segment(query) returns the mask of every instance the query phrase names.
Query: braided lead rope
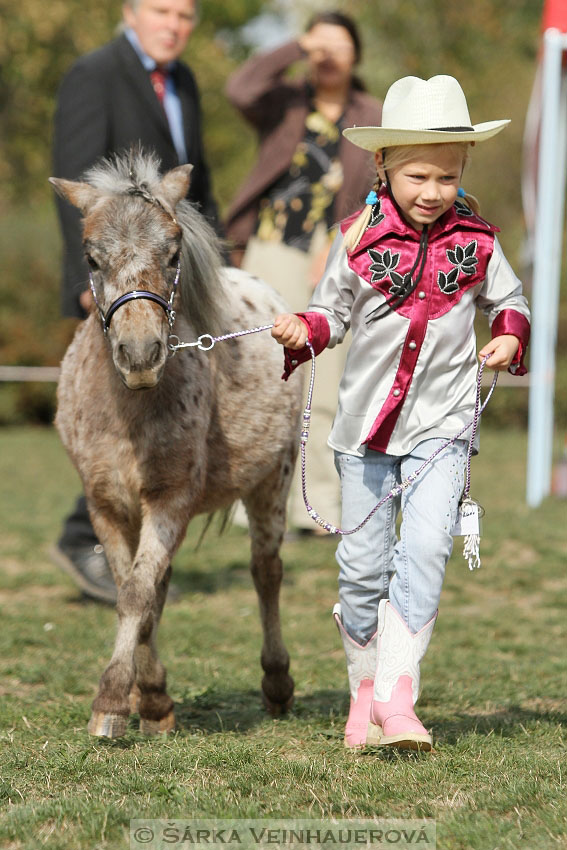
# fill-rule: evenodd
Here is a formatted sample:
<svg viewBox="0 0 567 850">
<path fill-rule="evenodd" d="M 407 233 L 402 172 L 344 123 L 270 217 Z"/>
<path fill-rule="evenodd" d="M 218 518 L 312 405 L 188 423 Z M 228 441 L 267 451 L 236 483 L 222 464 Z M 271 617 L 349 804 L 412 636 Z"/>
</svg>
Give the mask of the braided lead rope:
<svg viewBox="0 0 567 850">
<path fill-rule="evenodd" d="M 467 454 L 467 471 L 465 489 L 462 498 L 468 498 L 471 476 L 470 465 L 474 440 L 480 417 L 491 397 L 496 385 L 499 372 L 495 373 L 490 389 L 484 402 L 480 403 L 482 374 L 488 357 L 484 358 L 479 367 L 473 420 L 466 425 L 455 435 L 444 443 L 413 473 L 393 488 L 379 501 L 362 522 L 352 529 L 348 530 L 342 529 L 324 520 L 309 503 L 306 488 L 306 446 L 309 434 L 309 429 L 311 417 L 311 405 L 315 374 L 315 354 L 311 343 L 307 342 L 311 357 L 311 374 L 307 400 L 303 416 L 303 424 L 301 434 L 301 471 L 303 500 L 309 516 L 328 533 L 345 536 L 354 534 L 365 526 L 375 514 L 385 503 L 398 496 L 412 484 L 423 471 L 440 453 L 453 444 L 472 426 L 472 431 Z"/>
<path fill-rule="evenodd" d="M 469 495 L 471 480 L 471 465 L 472 451 L 481 414 L 489 399 L 496 384 L 498 377 L 498 372 L 495 372 L 491 388 L 482 407 L 480 402 L 481 392 L 481 385 L 483 370 L 488 359 L 488 355 L 480 363 L 477 379 L 474 415 L 472 422 L 472 426 L 467 455 L 466 480 L 462 500 L 468 499 Z"/>
<path fill-rule="evenodd" d="M 467 456 L 467 468 L 466 481 L 463 498 L 468 498 L 471 476 L 470 466 L 474 441 L 480 417 L 491 397 L 498 379 L 498 372 L 495 373 L 491 386 L 483 403 L 481 405 L 481 384 L 482 376 L 488 357 L 483 358 L 478 370 L 474 414 L 473 419 L 455 435 L 444 443 L 413 473 L 397 485 L 379 501 L 362 522 L 351 530 L 344 530 L 324 520 L 310 504 L 307 496 L 306 473 L 306 445 L 308 440 L 311 417 L 311 408 L 315 377 L 315 354 L 312 344 L 307 342 L 311 357 L 311 371 L 307 399 L 303 414 L 303 419 L 300 442 L 302 493 L 305 506 L 309 516 L 328 533 L 346 536 L 354 534 L 365 526 L 383 504 L 398 496 L 409 487 L 428 465 L 444 450 L 455 443 L 468 429 L 472 427 Z M 261 332 L 272 328 L 271 324 L 225 334 L 216 337 L 209 334 L 203 334 L 193 343 L 180 342 L 176 335 L 170 335 L 169 340 L 177 339 L 177 343 L 169 342 L 168 346 L 173 356 L 180 348 L 195 347 L 202 351 L 210 351 L 217 342 Z"/>
</svg>

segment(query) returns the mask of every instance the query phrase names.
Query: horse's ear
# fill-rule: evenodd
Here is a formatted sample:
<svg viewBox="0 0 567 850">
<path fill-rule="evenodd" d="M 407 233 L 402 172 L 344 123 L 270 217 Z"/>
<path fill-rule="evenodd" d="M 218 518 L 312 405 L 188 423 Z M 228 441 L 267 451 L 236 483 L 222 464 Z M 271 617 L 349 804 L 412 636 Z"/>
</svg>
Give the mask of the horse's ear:
<svg viewBox="0 0 567 850">
<path fill-rule="evenodd" d="M 99 191 L 87 183 L 71 181 L 66 179 L 49 177 L 49 181 L 54 187 L 56 192 L 80 210 L 84 214 L 88 211 L 100 196 Z"/>
<path fill-rule="evenodd" d="M 159 194 L 162 195 L 172 209 L 175 209 L 180 200 L 186 197 L 190 183 L 190 177 L 193 166 L 190 164 L 186 164 L 177 167 L 166 173 L 162 179 L 159 186 Z"/>
</svg>

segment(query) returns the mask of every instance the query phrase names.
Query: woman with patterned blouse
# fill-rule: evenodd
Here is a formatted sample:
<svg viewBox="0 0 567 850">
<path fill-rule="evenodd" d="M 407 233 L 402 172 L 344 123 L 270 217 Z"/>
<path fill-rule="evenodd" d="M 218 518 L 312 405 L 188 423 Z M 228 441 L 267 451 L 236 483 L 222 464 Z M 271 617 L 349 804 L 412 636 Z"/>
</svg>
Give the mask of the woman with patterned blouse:
<svg viewBox="0 0 567 850">
<path fill-rule="evenodd" d="M 324 12 L 312 17 L 303 36 L 272 51 L 252 57 L 227 82 L 227 96 L 258 132 L 259 146 L 257 162 L 238 193 L 227 215 L 226 230 L 232 249 L 232 261 L 276 287 L 294 310 L 304 309 L 323 270 L 337 222 L 360 207 L 373 173 L 372 156 L 343 139 L 342 128 L 355 125 L 380 124 L 381 104 L 367 93 L 354 70 L 361 57 L 361 42 L 355 23 L 339 12 Z M 343 345 L 321 366 L 313 409 L 313 427 L 321 432 L 321 439 L 313 439 L 313 444 L 321 447 L 321 454 L 311 453 L 309 473 L 310 493 L 327 514 L 339 518 L 340 502 L 332 456 L 324 444 L 337 402 L 337 390 L 346 352 Z M 312 532 L 314 526 L 305 512 L 298 475 L 289 500 L 290 525 Z M 288 77 L 288 68 L 301 59 L 308 63 L 306 76 Z"/>
</svg>

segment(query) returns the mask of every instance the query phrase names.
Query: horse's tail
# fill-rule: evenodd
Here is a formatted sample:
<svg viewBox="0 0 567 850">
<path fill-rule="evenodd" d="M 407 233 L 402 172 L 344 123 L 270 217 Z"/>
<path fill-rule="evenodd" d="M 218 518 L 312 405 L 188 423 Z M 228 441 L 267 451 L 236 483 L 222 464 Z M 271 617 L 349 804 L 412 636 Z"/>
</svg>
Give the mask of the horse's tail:
<svg viewBox="0 0 567 850">
<path fill-rule="evenodd" d="M 235 502 L 231 506 L 220 511 L 216 511 L 208 514 L 206 521 L 195 547 L 195 552 L 199 549 L 205 536 L 209 529 L 216 515 L 220 513 L 220 524 L 218 534 L 222 535 L 230 524 L 235 508 Z"/>
</svg>

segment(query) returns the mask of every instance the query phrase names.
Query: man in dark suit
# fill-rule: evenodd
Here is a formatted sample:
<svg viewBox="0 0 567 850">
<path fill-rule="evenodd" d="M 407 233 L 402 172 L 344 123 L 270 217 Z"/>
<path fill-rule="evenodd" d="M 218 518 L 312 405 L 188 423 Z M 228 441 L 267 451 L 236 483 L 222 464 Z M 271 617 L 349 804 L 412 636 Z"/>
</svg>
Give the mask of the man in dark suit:
<svg viewBox="0 0 567 850">
<path fill-rule="evenodd" d="M 179 59 L 196 24 L 198 0 L 128 0 L 123 8 L 124 29 L 121 35 L 99 49 L 79 59 L 64 77 L 58 94 L 54 128 L 54 176 L 76 180 L 101 157 L 106 157 L 137 144 L 159 156 L 163 172 L 187 161 L 194 165 L 187 199 L 198 204 L 204 215 L 216 226 L 217 212 L 211 189 L 208 167 L 204 158 L 198 88 L 191 70 Z M 107 602 L 115 602 L 116 590 L 102 547 L 98 542 L 88 516 L 83 495 L 65 522 L 62 536 L 51 553 L 58 564 L 69 573 L 88 596 Z M 57 197 L 57 207 L 64 243 L 62 299 L 62 315 L 85 318 L 91 305 L 87 265 L 83 254 L 80 218 L 77 209 Z"/>
</svg>

